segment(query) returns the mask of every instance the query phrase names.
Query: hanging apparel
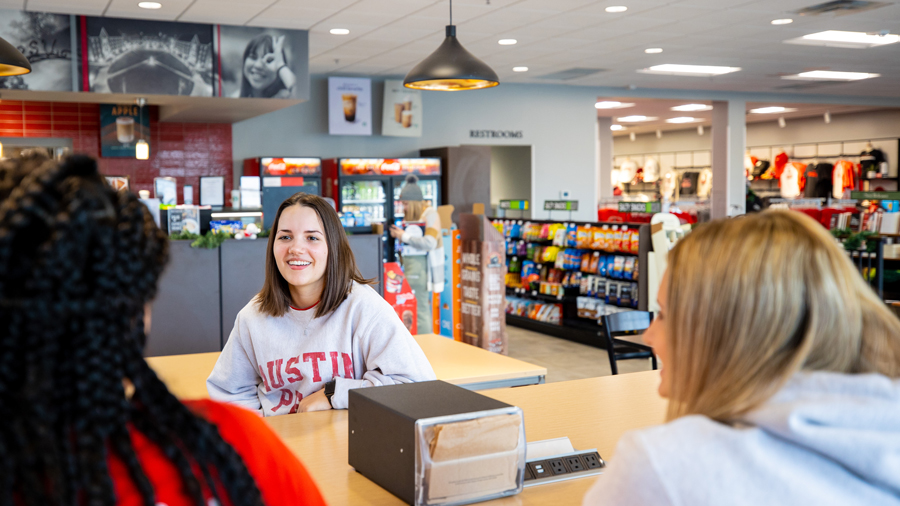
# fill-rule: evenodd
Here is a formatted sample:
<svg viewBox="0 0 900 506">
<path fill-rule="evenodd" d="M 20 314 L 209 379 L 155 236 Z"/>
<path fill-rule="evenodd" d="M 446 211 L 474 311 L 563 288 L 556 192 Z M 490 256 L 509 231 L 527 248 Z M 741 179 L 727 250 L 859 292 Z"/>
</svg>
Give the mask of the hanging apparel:
<svg viewBox="0 0 900 506">
<path fill-rule="evenodd" d="M 833 187 L 833 179 L 828 175 L 833 173 L 834 167 L 831 163 L 816 163 L 815 170 L 818 179 L 814 186 L 811 197 L 814 198 L 827 198 L 832 195 Z"/>
<path fill-rule="evenodd" d="M 637 172 L 638 167 L 636 163 L 632 160 L 628 159 L 623 162 L 620 167 L 620 172 L 619 177 L 620 182 L 625 183 L 631 183 L 635 179 Z"/>
<path fill-rule="evenodd" d="M 852 162 L 845 160 L 840 160 L 835 163 L 832 175 L 833 185 L 833 194 L 834 198 L 841 198 L 845 189 L 853 189 L 855 186 L 854 167 Z"/>
<path fill-rule="evenodd" d="M 799 173 L 797 168 L 793 163 L 785 165 L 779 180 L 781 188 L 780 193 L 783 198 L 795 198 L 800 195 L 799 180 Z"/>
<path fill-rule="evenodd" d="M 770 167 L 770 162 L 766 160 L 758 160 L 755 164 L 752 173 L 753 178 L 760 178 Z"/>
<path fill-rule="evenodd" d="M 787 163 L 789 159 L 788 155 L 783 151 L 775 156 L 774 163 L 774 169 L 772 172 L 772 179 L 780 179 L 783 170 Z"/>
<path fill-rule="evenodd" d="M 671 170 L 667 170 L 662 173 L 660 180 L 660 192 L 662 197 L 666 199 L 671 199 L 674 194 L 676 183 L 676 176 Z"/>
<path fill-rule="evenodd" d="M 816 164 L 810 163 L 805 167 L 801 181 L 801 190 L 806 198 L 815 198 L 814 194 L 816 185 L 817 185 L 819 178 L 819 174 L 816 169 Z"/>
<path fill-rule="evenodd" d="M 651 183 L 655 182 L 659 179 L 659 175 L 660 171 L 658 162 L 653 158 L 648 158 L 645 162 L 643 169 L 643 181 L 647 183 Z"/>
<path fill-rule="evenodd" d="M 868 175 L 869 172 L 873 172 L 878 173 L 881 163 L 887 161 L 884 154 L 880 149 L 874 148 L 863 152 L 860 154 L 860 177 L 870 178 L 875 176 Z"/>
<path fill-rule="evenodd" d="M 710 194 L 712 186 L 712 171 L 709 169 L 702 169 L 700 172 L 697 191 L 697 195 L 702 198 L 707 198 Z"/>
<path fill-rule="evenodd" d="M 681 175 L 679 195 L 697 195 L 699 177 L 700 173 L 696 171 L 686 171 Z"/>
</svg>

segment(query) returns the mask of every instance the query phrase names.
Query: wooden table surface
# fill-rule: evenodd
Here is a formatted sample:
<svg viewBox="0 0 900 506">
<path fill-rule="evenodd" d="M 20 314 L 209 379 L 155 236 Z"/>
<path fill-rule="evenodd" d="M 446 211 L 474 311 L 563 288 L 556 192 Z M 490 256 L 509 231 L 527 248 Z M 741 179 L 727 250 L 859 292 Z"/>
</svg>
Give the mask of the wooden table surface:
<svg viewBox="0 0 900 506">
<path fill-rule="evenodd" d="M 463 385 L 491 382 L 499 382 L 517 379 L 534 383 L 542 382 L 547 372 L 546 368 L 501 355 L 438 335 L 431 334 L 414 336 L 434 369 L 437 378 L 454 384 Z M 206 387 L 206 381 L 216 362 L 220 352 L 153 357 L 145 359 L 173 394 L 182 399 L 208 398 Z"/>
<path fill-rule="evenodd" d="M 662 423 L 665 417 L 666 401 L 658 396 L 659 372 L 649 371 L 557 383 L 481 391 L 485 395 L 522 408 L 525 415 L 526 438 L 529 442 L 568 436 L 576 450 L 596 448 L 604 459 L 611 459 L 616 443 L 625 431 Z M 276 416 L 265 419 L 308 468 L 330 506 L 357 505 L 403 505 L 402 501 L 352 469 L 348 464 L 348 414 L 346 410 Z M 594 476 L 562 482 L 527 487 L 521 494 L 490 502 L 497 505 L 578 505 L 587 490 L 598 477 Z"/>
</svg>

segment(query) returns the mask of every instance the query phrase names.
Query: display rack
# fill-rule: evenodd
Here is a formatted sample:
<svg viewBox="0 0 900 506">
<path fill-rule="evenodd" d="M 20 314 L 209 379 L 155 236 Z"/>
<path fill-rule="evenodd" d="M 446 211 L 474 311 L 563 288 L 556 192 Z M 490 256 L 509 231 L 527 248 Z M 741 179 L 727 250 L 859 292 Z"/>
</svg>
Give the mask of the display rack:
<svg viewBox="0 0 900 506">
<path fill-rule="evenodd" d="M 535 307 L 541 307 L 550 304 L 558 304 L 560 309 L 557 321 L 549 322 L 507 312 L 506 324 L 601 348 L 605 345 L 598 337 L 601 315 L 595 319 L 579 316 L 579 297 L 585 302 L 587 297 L 599 305 L 598 299 L 581 293 L 582 286 L 559 287 L 554 293 L 541 293 L 541 282 L 537 281 L 526 286 L 507 287 L 507 297 L 521 302 L 508 301 L 508 306 L 527 304 L 528 300 L 535 301 Z M 493 223 L 519 224 L 520 230 L 528 224 L 541 225 L 561 224 L 573 227 L 609 228 L 626 226 L 637 233 L 637 253 L 596 249 L 591 247 L 577 247 L 568 241 L 560 245 L 558 240 L 556 246 L 571 252 L 578 251 L 578 255 L 598 252 L 600 256 L 617 256 L 636 260 L 636 280 L 618 279 L 614 283 L 635 283 L 637 287 L 637 307 L 604 306 L 605 311 L 616 311 L 637 309 L 646 311 L 648 304 L 648 254 L 651 250 L 650 227 L 647 223 L 582 222 L 551 220 L 522 220 L 499 218 L 491 218 Z M 515 264 L 520 264 L 526 259 L 517 253 L 520 248 L 519 243 L 536 247 L 552 246 L 554 242 L 551 238 L 509 236 L 510 227 L 501 227 L 506 232 L 508 264 L 514 267 L 511 271 L 513 280 L 518 273 Z M 599 277 L 599 274 L 570 265 L 565 268 L 551 268 L 573 275 Z M 544 271 L 549 271 L 554 261 L 537 261 L 534 265 L 543 264 L 548 266 Z"/>
</svg>

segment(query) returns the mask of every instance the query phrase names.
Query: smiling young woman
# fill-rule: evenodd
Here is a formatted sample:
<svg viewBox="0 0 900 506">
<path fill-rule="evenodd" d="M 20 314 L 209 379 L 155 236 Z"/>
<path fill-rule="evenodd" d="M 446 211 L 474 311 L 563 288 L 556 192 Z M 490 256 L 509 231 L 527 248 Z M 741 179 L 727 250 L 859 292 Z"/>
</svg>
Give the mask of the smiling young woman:
<svg viewBox="0 0 900 506">
<path fill-rule="evenodd" d="M 206 384 L 211 398 L 241 405 L 267 416 L 297 412 L 347 408 L 348 389 L 436 379 L 424 354 L 391 307 L 360 275 L 338 216 L 329 203 L 317 196 L 299 192 L 281 204 L 277 212 L 267 246 L 265 283 L 260 293 L 241 310 L 228 340 Z"/>
</svg>

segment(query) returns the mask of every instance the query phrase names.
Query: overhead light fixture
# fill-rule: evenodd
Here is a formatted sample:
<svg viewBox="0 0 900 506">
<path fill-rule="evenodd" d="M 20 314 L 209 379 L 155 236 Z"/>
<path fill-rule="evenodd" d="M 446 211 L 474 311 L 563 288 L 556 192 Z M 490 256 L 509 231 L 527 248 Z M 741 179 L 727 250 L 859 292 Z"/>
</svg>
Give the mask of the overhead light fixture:
<svg viewBox="0 0 900 506">
<path fill-rule="evenodd" d="M 700 121 L 700 118 L 688 117 L 677 117 L 664 120 L 668 123 L 678 124 L 685 123 L 690 123 Z"/>
<path fill-rule="evenodd" d="M 780 128 L 785 128 L 786 126 L 786 121 L 784 117 L 783 116 L 778 118 L 778 124 Z"/>
<path fill-rule="evenodd" d="M 633 142 L 636 140 L 636 136 L 635 132 L 631 131 L 629 135 L 631 141 Z"/>
<path fill-rule="evenodd" d="M 626 129 L 627 128 L 622 125 L 617 124 L 613 124 L 610 126 L 610 130 L 615 131 L 621 131 Z"/>
<path fill-rule="evenodd" d="M 821 80 L 844 81 L 853 81 L 880 77 L 880 74 L 876 73 L 833 71 L 818 70 L 799 73 L 794 75 L 782 76 L 782 79 L 795 80 Z"/>
<path fill-rule="evenodd" d="M 858 48 L 866 48 L 896 43 L 900 40 L 900 35 L 890 34 L 887 30 L 877 33 L 856 32 L 830 30 L 806 35 L 801 37 L 784 41 L 786 43 L 806 45 L 817 45 L 829 47 Z"/>
<path fill-rule="evenodd" d="M 615 109 L 633 107 L 636 103 L 625 103 L 617 101 L 599 101 L 595 103 L 595 109 Z"/>
<path fill-rule="evenodd" d="M 349 29 L 341 28 L 332 28 L 334 29 L 330 29 L 329 33 L 335 35 L 347 35 L 351 32 L 350 31 Z"/>
<path fill-rule="evenodd" d="M 824 121 L 826 124 L 830 124 L 831 120 L 831 118 L 830 111 L 826 111 L 824 114 Z"/>
<path fill-rule="evenodd" d="M 605 8 L 606 13 L 619 13 L 627 11 L 627 6 L 610 6 Z"/>
<path fill-rule="evenodd" d="M 17 48 L 10 44 L 4 39 L 0 38 L 0 76 L 13 76 L 26 74 L 32 71 L 31 65 L 28 60 Z"/>
<path fill-rule="evenodd" d="M 690 112 L 705 111 L 712 110 L 712 106 L 704 104 L 685 104 L 683 105 L 671 107 L 671 111 L 686 112 Z"/>
<path fill-rule="evenodd" d="M 698 135 L 702 136 L 703 134 L 704 136 L 704 126 L 702 125 L 698 125 L 697 129 Z"/>
<path fill-rule="evenodd" d="M 788 18 L 784 18 L 782 19 L 776 19 L 771 21 L 772 26 L 773 25 L 784 25 L 789 24 L 793 22 L 793 19 Z"/>
<path fill-rule="evenodd" d="M 162 7 L 161 3 L 152 1 L 142 1 L 138 3 L 138 7 L 145 9 L 159 9 Z"/>
<path fill-rule="evenodd" d="M 766 114 L 779 113 L 792 112 L 797 110 L 793 108 L 787 108 L 780 106 L 769 106 L 760 108 L 752 109 L 748 112 L 756 114 Z"/>
<path fill-rule="evenodd" d="M 146 103 L 146 98 L 138 98 L 134 101 L 139 107 L 139 120 L 137 128 L 138 129 L 140 138 L 135 145 L 135 157 L 139 160 L 149 160 L 149 145 L 146 140 L 143 139 L 143 133 L 142 114 L 143 108 Z"/>
<path fill-rule="evenodd" d="M 655 54 L 662 53 L 664 49 L 660 48 L 648 48 L 644 50 L 645 53 L 650 54 Z"/>
<path fill-rule="evenodd" d="M 526 66 L 516 66 L 518 67 L 513 67 L 513 71 L 516 72 L 526 72 L 530 69 Z"/>
<path fill-rule="evenodd" d="M 499 85 L 499 79 L 497 75 L 489 66 L 466 50 L 456 38 L 456 27 L 452 23 L 452 0 L 450 0 L 450 24 L 446 26 L 444 42 L 430 55 L 412 69 L 406 76 L 404 80 L 404 87 L 423 90 L 456 91 L 488 88 Z"/>
<path fill-rule="evenodd" d="M 656 135 L 657 139 L 661 139 L 662 137 L 662 131 L 659 129 L 656 130 Z"/>
<path fill-rule="evenodd" d="M 497 44 L 504 45 L 514 45 L 518 42 L 517 41 L 516 39 L 500 39 Z"/>
<path fill-rule="evenodd" d="M 725 74 L 740 71 L 740 67 L 715 66 L 695 65 L 668 64 L 662 64 L 639 70 L 640 73 L 691 76 L 712 76 Z"/>
<path fill-rule="evenodd" d="M 622 122 L 642 122 L 656 120 L 656 117 L 650 117 L 642 115 L 632 115 L 628 116 L 622 117 L 617 118 L 617 121 Z"/>
</svg>

